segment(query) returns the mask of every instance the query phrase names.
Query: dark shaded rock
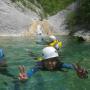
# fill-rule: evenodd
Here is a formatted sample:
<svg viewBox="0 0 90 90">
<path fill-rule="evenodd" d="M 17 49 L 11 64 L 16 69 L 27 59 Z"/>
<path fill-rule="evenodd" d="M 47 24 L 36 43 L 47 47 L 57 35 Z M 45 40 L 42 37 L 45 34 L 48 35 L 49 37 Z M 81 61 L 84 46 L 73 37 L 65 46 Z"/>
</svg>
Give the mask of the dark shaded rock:
<svg viewBox="0 0 90 90">
<path fill-rule="evenodd" d="M 80 36 L 77 36 L 75 37 L 78 42 L 82 42 L 86 40 L 84 38 Z"/>
</svg>

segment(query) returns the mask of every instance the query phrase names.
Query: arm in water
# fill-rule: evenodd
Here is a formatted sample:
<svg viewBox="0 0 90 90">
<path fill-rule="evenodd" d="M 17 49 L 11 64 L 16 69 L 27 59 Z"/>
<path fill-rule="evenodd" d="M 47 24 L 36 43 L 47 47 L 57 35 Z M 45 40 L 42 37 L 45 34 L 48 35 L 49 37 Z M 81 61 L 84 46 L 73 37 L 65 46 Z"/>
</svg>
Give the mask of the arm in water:
<svg viewBox="0 0 90 90">
<path fill-rule="evenodd" d="M 19 78 L 18 76 L 19 80 L 26 80 L 30 77 L 34 75 L 32 74 L 34 74 L 41 69 L 41 66 L 38 66 L 42 64 L 43 63 L 37 62 L 37 65 L 33 68 L 26 72 L 25 71 L 25 67 L 23 66 L 19 66 L 20 73 L 19 74 Z"/>
<path fill-rule="evenodd" d="M 29 77 L 33 76 L 33 74 L 37 72 L 38 70 L 39 72 L 39 69 L 35 67 L 31 69 L 27 72 L 27 77 Z"/>
<path fill-rule="evenodd" d="M 88 78 L 88 71 L 84 68 L 82 68 L 77 62 L 76 65 L 63 63 L 61 67 L 61 68 L 65 68 L 75 70 L 75 71 L 78 76 L 78 77 L 83 79 L 84 78 Z"/>
<path fill-rule="evenodd" d="M 59 67 L 62 71 L 63 68 L 70 69 L 71 69 L 75 71 L 78 76 L 78 77 L 83 79 L 84 77 L 84 79 L 88 77 L 88 75 L 86 74 L 88 74 L 87 70 L 86 70 L 83 68 L 78 64 L 75 65 L 71 64 L 62 63 Z M 20 72 L 19 76 L 19 80 L 24 80 L 29 79 L 27 78 L 32 76 L 37 72 L 42 69 L 42 65 L 41 64 L 43 63 L 39 62 L 38 62 L 37 66 L 36 66 L 28 71 L 29 72 L 25 72 L 25 67 L 23 66 L 19 67 Z"/>
<path fill-rule="evenodd" d="M 34 68 L 30 69 L 27 73 L 28 78 L 29 77 L 33 76 L 33 74 L 34 74 L 40 70 L 42 69 L 42 64 L 44 63 L 40 62 L 37 62 Z"/>
<path fill-rule="evenodd" d="M 62 63 L 62 64 L 61 68 L 72 69 L 74 70 L 74 65 L 72 64 Z"/>
</svg>

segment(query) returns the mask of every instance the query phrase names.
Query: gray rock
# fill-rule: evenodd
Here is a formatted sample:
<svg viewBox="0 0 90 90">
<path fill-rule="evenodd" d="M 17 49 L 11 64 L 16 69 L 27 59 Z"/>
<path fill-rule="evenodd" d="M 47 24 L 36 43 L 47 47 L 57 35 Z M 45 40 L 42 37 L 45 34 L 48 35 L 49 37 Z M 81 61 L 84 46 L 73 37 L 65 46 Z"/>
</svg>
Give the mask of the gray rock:
<svg viewBox="0 0 90 90">
<path fill-rule="evenodd" d="M 74 33 L 74 36 L 82 37 L 83 39 L 90 42 L 90 31 L 87 32 L 83 30 L 79 30 L 81 31 L 76 31 L 78 32 Z"/>
<path fill-rule="evenodd" d="M 0 0 L 0 35 L 18 35 L 23 31 L 25 31 L 32 21 L 34 19 L 38 19 L 38 15 L 37 17 L 36 13 L 33 12 L 27 9 L 26 11 L 25 9 L 25 12 L 20 11 L 20 9 L 15 7 L 10 1 L 11 0 Z"/>
<path fill-rule="evenodd" d="M 54 32 L 55 30 L 58 34 L 59 31 L 59 34 L 64 35 L 68 35 L 69 34 L 69 30 L 67 28 L 66 19 L 68 14 L 76 9 L 76 3 L 72 3 L 71 5 L 66 8 L 66 9 L 59 12 L 55 15 L 50 17 L 48 17 L 48 21 L 53 28 L 54 26 Z"/>
</svg>

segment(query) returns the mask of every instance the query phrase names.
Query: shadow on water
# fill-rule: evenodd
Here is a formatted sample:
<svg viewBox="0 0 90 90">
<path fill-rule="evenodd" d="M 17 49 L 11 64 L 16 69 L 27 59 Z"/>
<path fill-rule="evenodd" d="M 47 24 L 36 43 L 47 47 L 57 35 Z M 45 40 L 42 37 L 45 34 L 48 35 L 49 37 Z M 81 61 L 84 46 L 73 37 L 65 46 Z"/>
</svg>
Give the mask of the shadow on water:
<svg viewBox="0 0 90 90">
<path fill-rule="evenodd" d="M 14 90 L 20 90 L 20 84 L 19 80 L 14 80 L 13 82 L 14 86 Z"/>
<path fill-rule="evenodd" d="M 36 81 L 36 87 L 35 85 L 34 90 L 46 90 L 45 87 L 44 81 L 42 76 L 43 75 L 39 74 L 35 77 Z"/>
<path fill-rule="evenodd" d="M 24 81 L 22 82 L 17 79 L 16 78 L 13 82 L 14 86 L 14 89 L 12 90 L 29 90 L 29 82 L 28 81 Z"/>
<path fill-rule="evenodd" d="M 41 89 L 46 90 L 44 85 L 44 81 L 42 77 L 43 76 L 39 74 L 34 78 L 36 79 L 35 82 L 36 80 L 35 84 L 32 85 L 32 82 L 30 80 L 24 81 L 22 82 L 17 79 L 16 78 L 13 82 L 14 86 L 14 89 L 12 90 L 31 90 L 29 89 L 34 90 L 43 90 Z M 31 86 L 30 87 L 30 85 L 31 85 Z M 34 85 L 34 86 L 33 87 L 33 85 Z"/>
<path fill-rule="evenodd" d="M 0 74 L 7 76 L 11 78 L 15 79 L 15 76 L 8 71 L 7 68 L 8 67 L 4 67 L 0 68 Z"/>
</svg>

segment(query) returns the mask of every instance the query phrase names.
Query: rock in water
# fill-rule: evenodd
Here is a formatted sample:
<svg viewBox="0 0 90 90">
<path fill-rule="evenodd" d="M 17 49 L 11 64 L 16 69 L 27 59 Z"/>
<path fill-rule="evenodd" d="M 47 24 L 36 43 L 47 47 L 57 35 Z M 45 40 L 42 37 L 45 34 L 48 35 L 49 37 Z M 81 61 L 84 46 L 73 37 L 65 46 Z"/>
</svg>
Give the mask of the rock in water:
<svg viewBox="0 0 90 90">
<path fill-rule="evenodd" d="M 76 36 L 76 38 L 78 42 L 82 42 L 86 40 L 84 38 L 80 36 Z"/>
</svg>

